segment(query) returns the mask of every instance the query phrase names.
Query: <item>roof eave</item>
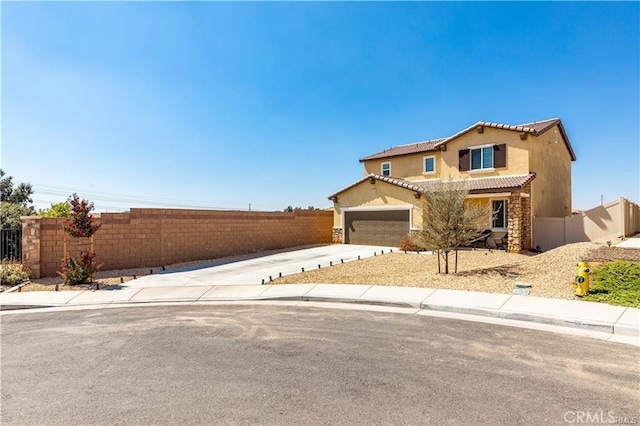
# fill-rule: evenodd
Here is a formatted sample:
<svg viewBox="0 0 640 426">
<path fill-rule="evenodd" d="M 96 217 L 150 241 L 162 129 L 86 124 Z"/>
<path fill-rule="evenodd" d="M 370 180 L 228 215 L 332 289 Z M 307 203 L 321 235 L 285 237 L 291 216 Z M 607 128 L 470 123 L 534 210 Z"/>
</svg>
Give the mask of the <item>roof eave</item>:
<svg viewBox="0 0 640 426">
<path fill-rule="evenodd" d="M 468 127 L 441 141 L 435 144 L 434 148 L 438 148 L 463 135 L 475 129 L 479 126 L 483 125 L 484 122 L 479 121 Z"/>
<path fill-rule="evenodd" d="M 413 184 L 412 182 L 397 178 L 383 176 L 372 173 L 370 173 L 357 181 L 329 196 L 328 199 L 334 201 L 335 197 L 348 190 L 370 179 L 374 179 L 383 182 L 409 190 L 417 193 L 426 194 L 430 193 L 428 189 Z M 523 187 L 536 178 L 536 173 L 532 171 L 520 186 L 492 188 L 469 190 L 470 195 L 471 194 L 495 193 L 497 191 L 515 190 Z"/>
<path fill-rule="evenodd" d="M 428 150 L 420 151 L 408 153 L 396 154 L 391 154 L 389 155 L 372 158 L 370 158 L 379 154 L 374 154 L 368 157 L 363 158 L 358 161 L 361 163 L 368 161 L 381 160 L 398 157 L 415 155 L 420 154 L 438 151 L 437 149 L 430 149 Z"/>
<path fill-rule="evenodd" d="M 520 189 L 525 185 L 521 185 L 523 186 L 503 187 L 499 188 L 483 189 L 473 189 L 468 191 L 469 194 L 485 194 L 489 195 L 490 194 L 494 194 L 498 192 L 509 192 Z"/>
<path fill-rule="evenodd" d="M 565 129 L 561 120 L 562 119 L 557 119 L 554 123 L 547 128 L 542 131 L 536 132 L 533 134 L 536 136 L 542 135 L 557 125 L 560 131 L 562 137 L 569 152 L 572 161 L 576 161 L 577 159 L 576 155 L 573 149 L 568 137 Z"/>
<path fill-rule="evenodd" d="M 565 130 L 561 120 L 558 120 L 558 121 L 557 125 L 560 130 L 562 136 L 569 151 L 571 158 L 572 162 L 577 160 L 577 158 Z"/>
<path fill-rule="evenodd" d="M 398 178 L 383 176 L 371 173 L 358 180 L 350 185 L 345 187 L 333 194 L 328 197 L 328 199 L 333 201 L 337 196 L 351 189 L 368 180 L 373 179 L 415 192 L 426 193 L 423 189 L 419 187 L 408 181 Z"/>
</svg>

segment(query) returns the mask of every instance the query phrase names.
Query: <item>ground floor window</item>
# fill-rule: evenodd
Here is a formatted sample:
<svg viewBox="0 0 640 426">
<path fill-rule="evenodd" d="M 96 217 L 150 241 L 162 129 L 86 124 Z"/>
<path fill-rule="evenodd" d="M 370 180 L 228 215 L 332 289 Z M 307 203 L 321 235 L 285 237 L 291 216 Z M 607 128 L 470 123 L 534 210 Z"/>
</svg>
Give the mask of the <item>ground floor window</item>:
<svg viewBox="0 0 640 426">
<path fill-rule="evenodd" d="M 493 213 L 492 222 L 492 228 L 507 228 L 508 208 L 508 204 L 507 200 L 492 200 L 492 209 Z"/>
</svg>

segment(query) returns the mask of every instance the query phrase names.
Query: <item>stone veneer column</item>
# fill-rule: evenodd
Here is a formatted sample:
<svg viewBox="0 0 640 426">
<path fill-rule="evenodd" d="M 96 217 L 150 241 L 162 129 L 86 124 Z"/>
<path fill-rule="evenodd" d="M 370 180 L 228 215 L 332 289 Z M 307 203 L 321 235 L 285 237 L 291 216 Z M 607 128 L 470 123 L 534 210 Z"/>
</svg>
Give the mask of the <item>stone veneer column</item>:
<svg viewBox="0 0 640 426">
<path fill-rule="evenodd" d="M 333 244 L 334 243 L 342 243 L 343 241 L 343 232 L 342 228 L 333 228 L 332 237 Z"/>
<path fill-rule="evenodd" d="M 40 278 L 40 245 L 40 237 L 41 217 L 23 217 L 22 220 L 22 264 L 30 270 L 30 276 L 33 278 Z"/>
<path fill-rule="evenodd" d="M 508 252 L 519 253 L 522 249 L 522 233 L 523 229 L 522 216 L 522 199 L 520 196 L 520 190 L 511 193 L 508 202 Z"/>
<path fill-rule="evenodd" d="M 522 214 L 522 229 L 521 233 L 522 237 L 521 239 L 522 243 L 521 242 L 522 249 L 526 250 L 530 250 L 532 247 L 532 237 L 531 214 L 531 200 L 530 196 L 525 198 L 521 198 Z"/>
</svg>

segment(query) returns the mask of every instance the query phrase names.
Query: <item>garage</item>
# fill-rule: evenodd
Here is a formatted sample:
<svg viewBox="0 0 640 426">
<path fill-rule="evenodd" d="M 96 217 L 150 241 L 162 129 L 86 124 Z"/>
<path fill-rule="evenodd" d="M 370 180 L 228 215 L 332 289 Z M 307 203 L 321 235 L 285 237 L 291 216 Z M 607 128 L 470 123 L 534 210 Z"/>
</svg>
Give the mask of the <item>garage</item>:
<svg viewBox="0 0 640 426">
<path fill-rule="evenodd" d="M 348 244 L 378 245 L 385 246 L 397 247 L 404 236 L 410 232 L 410 212 L 407 208 L 403 210 L 350 211 L 344 211 L 345 231 L 344 242 Z"/>
</svg>

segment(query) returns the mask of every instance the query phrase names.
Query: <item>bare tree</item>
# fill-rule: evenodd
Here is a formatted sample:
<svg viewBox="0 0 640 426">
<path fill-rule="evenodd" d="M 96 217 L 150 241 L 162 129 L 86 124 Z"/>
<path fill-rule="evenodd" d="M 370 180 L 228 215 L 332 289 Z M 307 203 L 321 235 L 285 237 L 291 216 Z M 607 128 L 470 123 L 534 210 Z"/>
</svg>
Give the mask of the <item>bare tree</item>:
<svg viewBox="0 0 640 426">
<path fill-rule="evenodd" d="M 423 219 L 423 230 L 421 234 L 421 242 L 427 249 L 436 251 L 438 256 L 438 273 L 441 273 L 440 259 L 444 260 L 444 273 L 449 274 L 449 253 L 455 252 L 455 272 L 457 272 L 457 252 L 459 247 L 468 245 L 479 236 L 482 231 L 487 227 L 491 213 L 488 205 L 484 206 L 476 200 L 466 200 L 469 192 L 467 181 L 454 181 L 450 180 L 437 183 L 434 189 L 427 194 Z"/>
</svg>

